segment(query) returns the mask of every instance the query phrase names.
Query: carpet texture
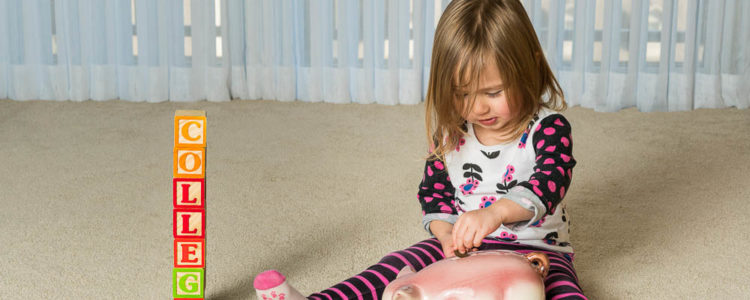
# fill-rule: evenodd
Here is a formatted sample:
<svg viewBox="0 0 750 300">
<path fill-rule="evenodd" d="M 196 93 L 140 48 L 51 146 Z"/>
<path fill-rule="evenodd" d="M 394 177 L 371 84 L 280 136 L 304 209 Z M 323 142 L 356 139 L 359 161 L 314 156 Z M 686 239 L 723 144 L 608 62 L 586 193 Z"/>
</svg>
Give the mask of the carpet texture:
<svg viewBox="0 0 750 300">
<path fill-rule="evenodd" d="M 421 211 L 416 196 L 426 152 L 422 105 L 404 106 L 257 101 L 170 103 L 8 101 L 0 100 L 0 260 L 0 299 L 171 299 L 172 235 L 171 173 L 174 111 L 178 109 L 201 109 L 207 111 L 207 299 L 253 299 L 252 278 L 266 269 L 278 269 L 305 295 L 320 290 L 363 270 L 390 252 L 402 249 L 428 237 L 421 227 Z M 750 294 L 750 263 L 747 258 L 750 233 L 750 110 L 722 109 L 664 113 L 642 113 L 630 108 L 616 113 L 601 113 L 575 106 L 564 113 L 573 126 L 574 156 L 578 161 L 567 200 L 578 274 L 585 293 L 592 299 L 741 299 Z"/>
</svg>

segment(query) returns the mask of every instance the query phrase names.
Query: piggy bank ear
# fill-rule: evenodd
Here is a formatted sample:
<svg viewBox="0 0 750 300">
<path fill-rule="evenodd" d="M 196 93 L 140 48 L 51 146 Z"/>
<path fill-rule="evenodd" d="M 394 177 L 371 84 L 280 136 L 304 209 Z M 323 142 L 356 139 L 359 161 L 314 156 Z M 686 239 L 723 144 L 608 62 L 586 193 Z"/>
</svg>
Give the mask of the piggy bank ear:
<svg viewBox="0 0 750 300">
<path fill-rule="evenodd" d="M 410 266 L 408 265 L 401 269 L 396 278 L 399 278 L 416 273 L 416 271 Z"/>
<path fill-rule="evenodd" d="M 524 255 L 529 261 L 532 267 L 543 279 L 548 275 L 549 269 L 549 259 L 547 255 L 541 252 L 534 252 Z"/>
</svg>

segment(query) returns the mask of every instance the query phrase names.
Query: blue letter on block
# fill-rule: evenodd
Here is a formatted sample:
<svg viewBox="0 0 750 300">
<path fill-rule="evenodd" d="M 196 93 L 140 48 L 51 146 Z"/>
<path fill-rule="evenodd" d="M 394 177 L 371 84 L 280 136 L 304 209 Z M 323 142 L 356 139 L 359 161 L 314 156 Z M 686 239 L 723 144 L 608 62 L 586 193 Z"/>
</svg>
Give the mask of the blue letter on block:
<svg viewBox="0 0 750 300">
<path fill-rule="evenodd" d="M 173 268 L 173 298 L 204 298 L 204 269 L 200 268 Z"/>
</svg>

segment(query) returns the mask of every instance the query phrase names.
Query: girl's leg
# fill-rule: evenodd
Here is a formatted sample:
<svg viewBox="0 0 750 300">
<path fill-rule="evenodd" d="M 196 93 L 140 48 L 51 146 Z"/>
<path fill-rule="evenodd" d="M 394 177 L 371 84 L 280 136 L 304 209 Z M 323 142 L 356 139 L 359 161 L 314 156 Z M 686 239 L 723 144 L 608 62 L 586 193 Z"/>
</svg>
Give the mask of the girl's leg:
<svg viewBox="0 0 750 300">
<path fill-rule="evenodd" d="M 444 258 L 441 243 L 435 238 L 431 238 L 423 241 L 403 250 L 391 253 L 380 260 L 378 264 L 373 265 L 363 272 L 332 287 L 323 291 L 311 295 L 306 298 L 310 299 L 329 300 L 340 299 L 379 300 L 382 295 L 387 284 L 394 280 L 401 269 L 408 265 L 418 271 L 428 265 Z"/>
<path fill-rule="evenodd" d="M 554 258 L 549 254 L 550 260 L 550 271 L 548 275 L 545 279 L 545 286 L 546 298 L 551 300 L 566 299 L 587 299 L 583 294 L 577 279 L 575 272 L 571 263 L 564 259 Z"/>
<path fill-rule="evenodd" d="M 546 253 L 550 261 L 550 269 L 545 281 L 546 300 L 552 300 L 587 299 L 584 295 L 578 283 L 578 279 L 572 264 L 572 255 L 560 253 L 512 243 L 489 239 L 485 239 L 480 250 L 497 249 L 509 250 L 524 254 L 532 252 L 541 252 Z"/>
</svg>

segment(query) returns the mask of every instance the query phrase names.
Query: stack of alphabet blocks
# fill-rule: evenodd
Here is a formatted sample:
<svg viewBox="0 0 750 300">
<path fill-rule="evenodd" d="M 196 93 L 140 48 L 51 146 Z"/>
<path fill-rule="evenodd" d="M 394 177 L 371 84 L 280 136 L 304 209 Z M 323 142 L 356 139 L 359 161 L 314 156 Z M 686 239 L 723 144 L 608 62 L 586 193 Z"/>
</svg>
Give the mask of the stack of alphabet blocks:
<svg viewBox="0 0 750 300">
<path fill-rule="evenodd" d="M 174 118 L 174 126 L 173 187 L 173 218 L 174 254 L 174 266 L 172 274 L 173 295 L 174 299 L 187 299 L 204 298 L 205 282 L 205 251 L 206 247 L 205 230 L 206 213 L 205 196 L 206 136 L 206 116 L 205 111 L 188 110 L 176 110 Z"/>
</svg>

